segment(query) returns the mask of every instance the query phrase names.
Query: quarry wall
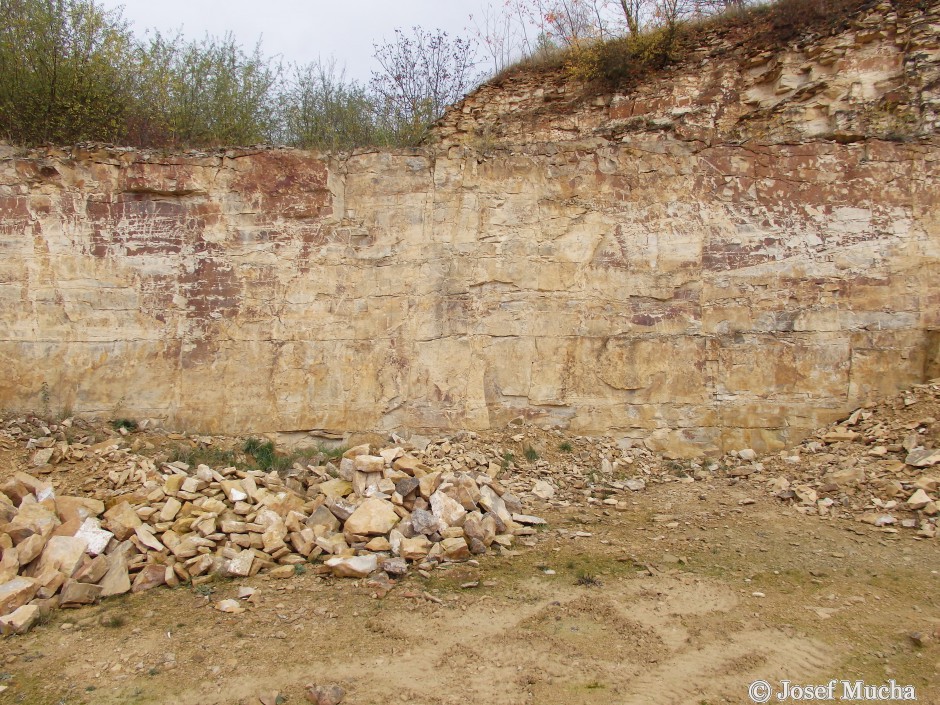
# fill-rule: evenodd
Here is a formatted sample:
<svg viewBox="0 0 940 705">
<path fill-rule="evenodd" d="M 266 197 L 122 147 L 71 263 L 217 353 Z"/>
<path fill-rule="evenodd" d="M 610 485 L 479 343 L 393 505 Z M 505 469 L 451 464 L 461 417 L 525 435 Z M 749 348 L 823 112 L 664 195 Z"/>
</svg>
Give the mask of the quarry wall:
<svg viewBox="0 0 940 705">
<path fill-rule="evenodd" d="M 32 150 L 2 148 L 0 170 L 0 404 L 7 409 L 157 418 L 169 426 L 212 432 L 288 433 L 489 428 L 521 415 L 578 431 L 633 437 L 677 455 L 741 448 L 776 449 L 863 403 L 936 374 L 940 350 L 940 14 L 935 6 L 903 14 L 881 4 L 836 36 L 803 38 L 775 52 L 735 53 L 733 38 L 720 37 L 668 77 L 628 92 L 598 95 L 557 75 L 524 76 L 481 88 L 440 122 L 435 144 L 413 153 L 380 151 L 337 156 L 268 148 L 171 155 L 98 147 Z"/>
</svg>

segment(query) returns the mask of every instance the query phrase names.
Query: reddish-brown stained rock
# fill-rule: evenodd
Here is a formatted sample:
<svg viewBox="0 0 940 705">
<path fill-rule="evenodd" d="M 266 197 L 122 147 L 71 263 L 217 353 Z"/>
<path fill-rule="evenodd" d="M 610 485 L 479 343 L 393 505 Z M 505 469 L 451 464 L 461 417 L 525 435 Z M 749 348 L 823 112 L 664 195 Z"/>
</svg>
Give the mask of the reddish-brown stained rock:
<svg viewBox="0 0 940 705">
<path fill-rule="evenodd" d="M 777 448 L 859 404 L 920 380 L 936 364 L 940 303 L 940 226 L 934 205 L 940 188 L 940 109 L 930 91 L 940 77 L 940 60 L 927 50 L 936 42 L 919 12 L 887 20 L 891 32 L 859 43 L 854 31 L 743 58 L 722 34 L 662 79 L 600 97 L 558 75 L 516 76 L 482 87 L 441 119 L 434 144 L 419 152 L 366 152 L 340 157 L 277 149 L 236 149 L 204 156 L 164 155 L 94 147 L 10 153 L 0 167 L 0 403 L 11 409 L 69 408 L 77 413 L 112 409 L 194 430 L 248 432 L 479 428 L 502 424 L 519 415 L 585 432 L 622 433 L 681 453 L 730 447 Z"/>
</svg>

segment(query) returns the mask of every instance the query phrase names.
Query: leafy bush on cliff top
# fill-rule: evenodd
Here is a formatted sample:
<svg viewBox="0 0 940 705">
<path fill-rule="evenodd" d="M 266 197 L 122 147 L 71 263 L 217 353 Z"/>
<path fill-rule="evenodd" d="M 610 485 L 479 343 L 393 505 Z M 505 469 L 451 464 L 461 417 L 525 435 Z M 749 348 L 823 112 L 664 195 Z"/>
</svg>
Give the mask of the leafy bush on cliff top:
<svg viewBox="0 0 940 705">
<path fill-rule="evenodd" d="M 139 41 L 118 9 L 106 10 L 93 0 L 0 0 L 0 139 L 27 145 L 92 141 L 117 143 L 143 147 L 208 147 L 272 143 L 311 148 L 348 149 L 356 146 L 413 144 L 423 139 L 431 122 L 475 83 L 473 44 L 440 31 L 397 31 L 394 41 L 374 46 L 379 66 L 369 87 L 347 80 L 334 61 L 320 61 L 304 66 L 287 66 L 263 53 L 260 44 L 247 51 L 230 35 L 193 41 L 156 32 Z"/>
</svg>

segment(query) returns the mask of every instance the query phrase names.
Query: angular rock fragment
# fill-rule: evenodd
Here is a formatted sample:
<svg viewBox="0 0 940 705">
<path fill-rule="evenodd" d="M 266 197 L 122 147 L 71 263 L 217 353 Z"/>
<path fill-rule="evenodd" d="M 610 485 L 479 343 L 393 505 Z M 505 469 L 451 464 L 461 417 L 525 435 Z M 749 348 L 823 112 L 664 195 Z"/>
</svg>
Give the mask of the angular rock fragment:
<svg viewBox="0 0 940 705">
<path fill-rule="evenodd" d="M 0 617 L 0 634 L 7 635 L 17 635 L 24 634 L 39 622 L 42 615 L 41 608 L 37 605 L 30 604 L 21 606 L 8 615 Z"/>
<path fill-rule="evenodd" d="M 101 597 L 110 597 L 113 595 L 121 595 L 131 591 L 131 581 L 127 569 L 127 559 L 122 552 L 116 552 L 108 558 L 108 571 L 98 583 L 101 587 Z"/>
<path fill-rule="evenodd" d="M 110 566 L 110 559 L 106 556 L 102 555 L 98 555 L 84 566 L 78 570 L 74 576 L 74 579 L 79 582 L 97 584 L 104 578 L 107 573 Z"/>
<path fill-rule="evenodd" d="M 16 554 L 19 566 L 24 567 L 37 558 L 41 553 L 46 544 L 46 539 L 40 534 L 34 534 L 21 541 L 16 547 Z"/>
<path fill-rule="evenodd" d="M 82 564 L 88 543 L 86 539 L 79 537 L 53 536 L 46 544 L 36 566 L 32 571 L 33 575 L 39 575 L 49 569 L 57 571 L 69 578 Z"/>
<path fill-rule="evenodd" d="M 318 685 L 307 685 L 305 691 L 305 696 L 307 700 L 315 705 L 340 705 L 345 697 L 345 690 L 341 687 L 337 685 L 320 686 Z"/>
<path fill-rule="evenodd" d="M 444 526 L 440 519 L 431 512 L 421 509 L 416 509 L 412 512 L 411 519 L 411 526 L 415 534 L 422 534 L 428 536 L 440 531 Z"/>
<path fill-rule="evenodd" d="M 400 540 L 399 554 L 402 558 L 416 562 L 424 559 L 430 553 L 433 543 L 424 536 L 418 536 L 413 538 L 408 538 Z"/>
<path fill-rule="evenodd" d="M 543 518 L 531 515 L 513 514 L 512 519 L 515 523 L 526 525 L 544 525 L 548 522 Z"/>
<path fill-rule="evenodd" d="M 531 491 L 533 495 L 545 500 L 548 500 L 553 498 L 555 494 L 555 488 L 549 483 L 543 480 L 538 480 L 533 486 Z"/>
<path fill-rule="evenodd" d="M 924 508 L 933 501 L 928 494 L 922 489 L 918 489 L 906 502 L 907 507 L 912 510 L 919 510 Z"/>
<path fill-rule="evenodd" d="M 905 459 L 905 463 L 914 467 L 930 467 L 940 463 L 940 449 L 916 449 L 910 452 Z"/>
<path fill-rule="evenodd" d="M 111 540 L 114 536 L 111 532 L 101 529 L 99 519 L 92 517 L 88 517 L 82 524 L 75 534 L 76 538 L 84 539 L 87 542 L 86 551 L 89 555 L 95 556 L 104 552 L 107 548 Z"/>
<path fill-rule="evenodd" d="M 350 557 L 335 557 L 328 559 L 325 563 L 331 570 L 334 576 L 348 578 L 362 578 L 367 576 L 378 568 L 378 558 L 373 554 Z"/>
<path fill-rule="evenodd" d="M 77 520 L 80 524 L 90 517 L 99 517 L 105 510 L 104 503 L 98 500 L 90 498 L 66 496 L 62 496 L 55 499 L 55 506 L 56 512 L 62 523 L 66 523 Z"/>
<path fill-rule="evenodd" d="M 225 599 L 215 604 L 215 609 L 221 612 L 229 614 L 243 614 L 246 610 L 236 599 Z"/>
<path fill-rule="evenodd" d="M 40 582 L 27 577 L 19 576 L 0 585 L 0 616 L 4 616 L 9 614 L 18 608 L 24 605 L 34 597 L 40 588 Z"/>
<path fill-rule="evenodd" d="M 463 520 L 467 513 L 463 506 L 448 495 L 441 491 L 437 491 L 431 495 L 430 499 L 431 509 L 435 517 L 439 520 L 443 527 L 454 526 L 458 526 L 463 523 Z"/>
<path fill-rule="evenodd" d="M 101 586 L 94 584 L 75 581 L 67 581 L 64 585 L 60 597 L 60 607 L 68 608 L 91 604 L 97 601 L 103 590 Z"/>
<path fill-rule="evenodd" d="M 128 539 L 134 532 L 137 527 L 141 526 L 142 522 L 140 518 L 128 502 L 125 501 L 115 505 L 104 513 L 107 528 L 113 533 L 118 540 L 122 541 Z"/>
<path fill-rule="evenodd" d="M 345 522 L 345 531 L 353 534 L 366 535 L 385 535 L 399 522 L 400 518 L 391 502 L 379 499 L 367 499 L 358 506 Z"/>
<path fill-rule="evenodd" d="M 240 577 L 246 577 L 250 575 L 254 559 L 254 552 L 250 550 L 243 550 L 234 557 L 227 561 L 225 565 L 224 570 L 228 575 Z"/>
<path fill-rule="evenodd" d="M 470 552 L 468 544 L 464 538 L 446 538 L 440 543 L 446 559 L 454 562 L 461 561 L 465 561 L 470 559 Z"/>
<path fill-rule="evenodd" d="M 138 573 L 133 582 L 131 590 L 134 593 L 146 591 L 165 584 L 166 572 L 166 566 L 153 564 L 148 564 Z"/>
</svg>

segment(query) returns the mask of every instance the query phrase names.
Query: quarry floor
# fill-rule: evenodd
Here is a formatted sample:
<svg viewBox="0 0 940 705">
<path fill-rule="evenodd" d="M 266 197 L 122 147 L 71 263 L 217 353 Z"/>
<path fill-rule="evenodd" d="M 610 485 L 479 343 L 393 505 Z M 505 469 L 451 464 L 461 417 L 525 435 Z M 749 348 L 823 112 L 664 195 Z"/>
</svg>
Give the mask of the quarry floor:
<svg viewBox="0 0 940 705">
<path fill-rule="evenodd" d="M 0 640 L 0 704 L 256 704 L 260 702 L 304 703 L 306 684 L 340 684 L 346 691 L 344 703 L 487 704 L 680 704 L 749 703 L 748 685 L 757 679 L 819 685 L 834 679 L 915 686 L 919 703 L 940 703 L 940 543 L 851 521 L 798 515 L 752 484 L 717 478 L 692 484 L 652 485 L 624 508 L 587 505 L 544 511 L 549 527 L 507 556 L 481 556 L 478 565 L 456 564 L 423 577 L 413 572 L 383 598 L 358 582 L 302 574 L 284 581 L 265 576 L 121 596 L 81 610 L 56 610 L 49 621 L 25 635 Z M 246 585 L 257 588 L 256 604 L 240 615 L 221 614 L 210 606 Z"/>
</svg>

